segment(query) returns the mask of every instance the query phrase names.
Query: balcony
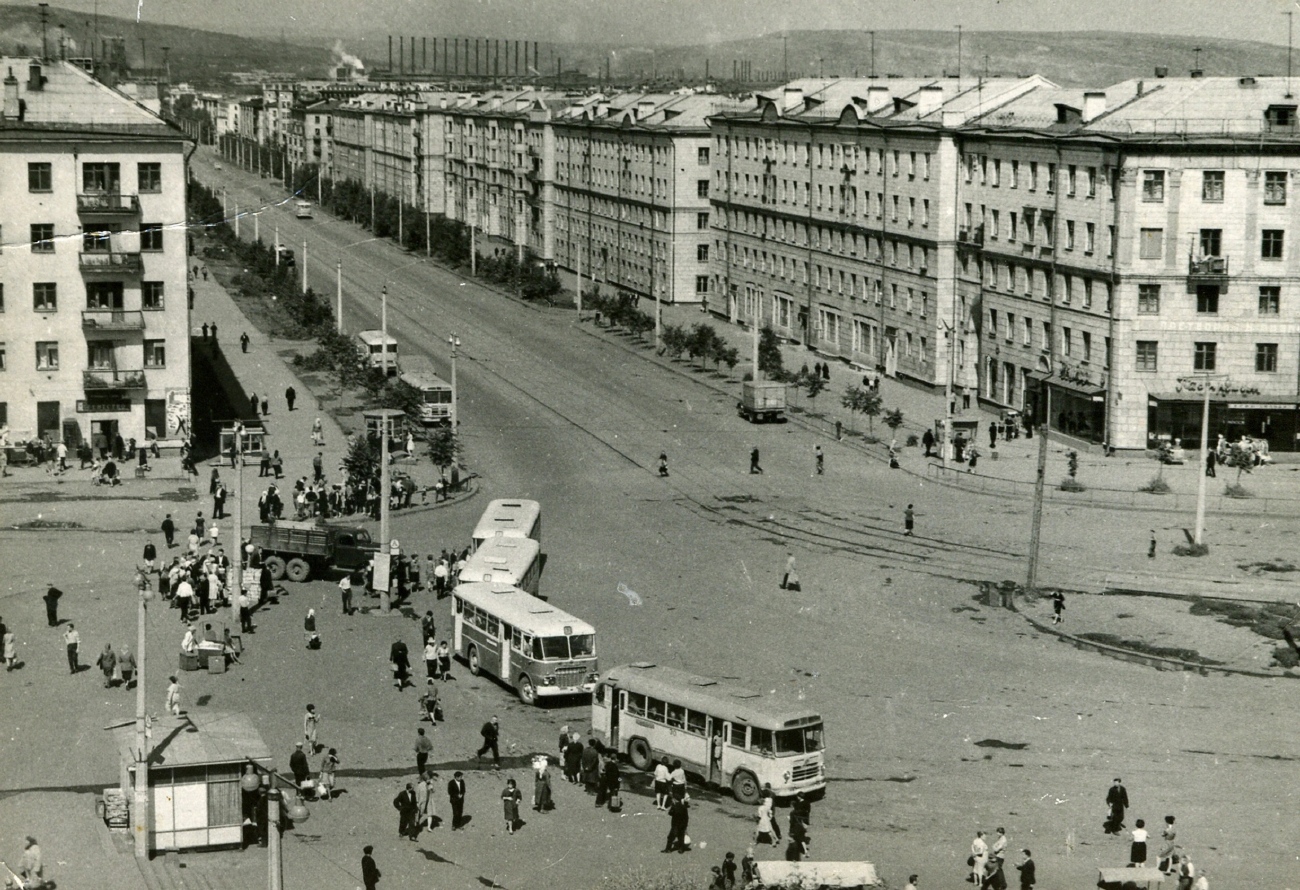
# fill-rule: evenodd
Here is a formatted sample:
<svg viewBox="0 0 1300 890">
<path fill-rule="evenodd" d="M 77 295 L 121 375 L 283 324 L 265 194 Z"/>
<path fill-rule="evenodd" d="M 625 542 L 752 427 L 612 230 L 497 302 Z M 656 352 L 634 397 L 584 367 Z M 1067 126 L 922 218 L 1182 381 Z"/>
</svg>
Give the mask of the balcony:
<svg viewBox="0 0 1300 890">
<path fill-rule="evenodd" d="M 1215 279 L 1225 277 L 1229 274 L 1229 258 L 1220 256 L 1210 256 L 1198 258 L 1189 256 L 1189 277 Z"/>
<path fill-rule="evenodd" d="M 102 369 L 83 371 L 83 386 L 86 391 L 105 391 L 142 389 L 146 387 L 146 376 L 144 370 Z"/>
<path fill-rule="evenodd" d="M 88 274 L 121 275 L 126 274 L 138 275 L 142 273 L 143 267 L 142 257 L 140 253 L 109 252 L 83 252 L 80 255 L 79 261 L 81 272 Z"/>
<path fill-rule="evenodd" d="M 99 309 L 82 311 L 82 329 L 88 335 L 100 332 L 107 333 L 141 331 L 146 327 L 143 312 L 137 311 Z"/>
<path fill-rule="evenodd" d="M 85 217 L 121 217 L 138 216 L 140 212 L 139 196 L 113 193 L 93 193 L 77 195 L 78 214 Z"/>
<path fill-rule="evenodd" d="M 964 226 L 959 228 L 957 240 L 962 243 L 972 244 L 978 246 L 982 246 L 984 242 L 984 225 L 977 226 Z"/>
</svg>

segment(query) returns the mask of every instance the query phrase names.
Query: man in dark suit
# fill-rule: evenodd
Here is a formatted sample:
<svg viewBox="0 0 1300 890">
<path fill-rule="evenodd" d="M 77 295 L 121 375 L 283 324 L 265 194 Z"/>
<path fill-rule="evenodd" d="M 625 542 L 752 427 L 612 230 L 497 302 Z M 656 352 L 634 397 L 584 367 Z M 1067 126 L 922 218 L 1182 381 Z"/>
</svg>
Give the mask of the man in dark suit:
<svg viewBox="0 0 1300 890">
<path fill-rule="evenodd" d="M 466 789 L 462 771 L 456 771 L 453 778 L 448 783 L 447 789 L 452 811 L 452 830 L 457 830 L 462 827 L 464 819 L 463 814 Z"/>
<path fill-rule="evenodd" d="M 1030 849 L 1023 849 L 1022 853 L 1024 857 L 1023 861 L 1017 864 L 1016 867 L 1020 874 L 1020 890 L 1031 890 L 1036 882 L 1036 867 L 1031 855 Z"/>
<path fill-rule="evenodd" d="M 1105 825 L 1105 829 L 1108 834 L 1117 834 L 1123 829 L 1125 810 L 1130 806 L 1126 790 L 1120 778 L 1116 778 L 1107 794 L 1106 801 L 1110 808 L 1110 813 Z"/>
<path fill-rule="evenodd" d="M 418 805 L 412 783 L 407 783 L 404 789 L 394 798 L 393 805 L 399 812 L 399 836 L 406 837 L 415 840 L 418 833 Z"/>
<path fill-rule="evenodd" d="M 670 830 L 667 837 L 665 849 L 661 852 L 670 853 L 675 851 L 683 853 L 689 849 L 685 840 L 689 822 L 689 814 L 688 803 L 685 798 L 673 800 L 669 808 L 670 818 Z"/>
<path fill-rule="evenodd" d="M 490 750 L 493 756 L 494 766 L 499 767 L 500 762 L 498 746 L 499 736 L 499 721 L 497 716 L 493 716 L 481 729 L 481 735 L 484 740 L 483 744 L 477 752 L 476 757 L 481 760 L 482 756 Z"/>
<path fill-rule="evenodd" d="M 362 867 L 362 874 L 365 890 L 376 890 L 381 874 L 372 856 L 374 846 L 368 845 L 363 848 Z"/>
</svg>

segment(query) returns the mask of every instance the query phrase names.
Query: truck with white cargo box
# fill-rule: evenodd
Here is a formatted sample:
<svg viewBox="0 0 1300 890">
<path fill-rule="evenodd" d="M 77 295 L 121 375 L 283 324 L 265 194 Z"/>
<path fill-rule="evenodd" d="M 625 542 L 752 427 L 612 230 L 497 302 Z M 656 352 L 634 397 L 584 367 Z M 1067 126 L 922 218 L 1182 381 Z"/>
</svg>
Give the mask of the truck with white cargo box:
<svg viewBox="0 0 1300 890">
<path fill-rule="evenodd" d="M 751 423 L 766 422 L 781 422 L 785 420 L 787 384 L 777 381 L 743 381 L 742 386 L 742 395 L 737 407 L 741 416 Z"/>
</svg>

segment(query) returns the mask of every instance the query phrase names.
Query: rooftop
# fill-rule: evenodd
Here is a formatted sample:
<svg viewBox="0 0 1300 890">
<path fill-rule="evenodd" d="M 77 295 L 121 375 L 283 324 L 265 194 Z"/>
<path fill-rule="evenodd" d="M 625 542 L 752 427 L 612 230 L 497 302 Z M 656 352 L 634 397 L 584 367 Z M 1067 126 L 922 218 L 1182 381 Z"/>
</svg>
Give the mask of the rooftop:
<svg viewBox="0 0 1300 890">
<path fill-rule="evenodd" d="M 24 131 L 58 130 L 83 132 L 128 133 L 141 136 L 162 136 L 179 139 L 185 137 L 154 113 L 125 95 L 97 81 L 79 67 L 67 62 L 50 61 L 44 62 L 28 58 L 0 57 L 0 73 L 17 81 L 16 87 L 8 84 L 8 90 L 16 89 L 18 99 L 22 104 L 21 117 L 6 115 L 0 125 L 0 134 L 10 138 Z"/>
<path fill-rule="evenodd" d="M 270 760 L 270 751 L 249 717 L 241 713 L 200 711 L 179 717 L 168 715 L 156 718 L 152 722 L 149 763 L 153 767 L 179 767 L 206 764 Z M 120 753 L 126 760 L 134 760 L 135 726 L 133 722 L 114 729 L 114 738 Z"/>
</svg>

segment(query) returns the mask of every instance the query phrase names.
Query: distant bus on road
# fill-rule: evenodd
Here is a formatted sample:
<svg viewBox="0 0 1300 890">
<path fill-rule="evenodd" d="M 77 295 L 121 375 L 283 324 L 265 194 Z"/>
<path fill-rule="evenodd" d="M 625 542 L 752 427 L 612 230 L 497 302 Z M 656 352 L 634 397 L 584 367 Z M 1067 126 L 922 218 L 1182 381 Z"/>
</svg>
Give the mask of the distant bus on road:
<svg viewBox="0 0 1300 890">
<path fill-rule="evenodd" d="M 436 374 L 431 363 L 421 355 L 410 358 L 403 363 L 400 379 L 420 392 L 420 406 L 419 421 L 426 426 L 448 424 L 450 420 L 453 396 L 451 385 Z"/>
<path fill-rule="evenodd" d="M 496 536 L 531 538 L 541 543 L 541 507 L 537 501 L 518 499 L 498 499 L 490 502 L 481 517 L 472 535 L 472 545 L 475 550 L 487 539 Z"/>
<path fill-rule="evenodd" d="M 368 359 L 370 367 L 378 369 L 384 367 L 384 345 L 386 341 L 387 348 L 387 372 L 390 377 L 399 374 L 398 359 L 398 348 L 397 341 L 392 335 L 388 335 L 385 341 L 383 332 L 379 330 L 367 330 L 359 332 L 356 336 L 359 351 L 364 359 Z"/>
<path fill-rule="evenodd" d="M 468 559 L 459 575 L 459 582 L 490 582 L 510 584 L 521 589 L 534 596 L 538 595 L 541 566 L 540 545 L 535 539 L 499 536 L 486 539 Z"/>
<path fill-rule="evenodd" d="M 306 200 L 299 200 L 295 202 L 295 217 L 301 219 L 311 219 L 313 216 L 313 206 L 311 202 Z"/>
</svg>

